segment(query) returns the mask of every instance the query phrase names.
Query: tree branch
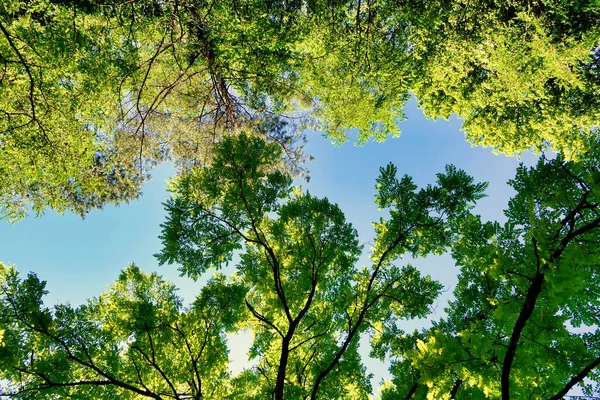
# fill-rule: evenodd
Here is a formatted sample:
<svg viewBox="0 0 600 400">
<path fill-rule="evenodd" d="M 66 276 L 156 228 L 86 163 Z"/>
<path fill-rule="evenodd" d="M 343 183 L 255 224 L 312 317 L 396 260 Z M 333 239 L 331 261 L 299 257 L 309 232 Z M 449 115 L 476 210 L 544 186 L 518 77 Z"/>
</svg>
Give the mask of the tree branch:
<svg viewBox="0 0 600 400">
<path fill-rule="evenodd" d="M 576 375 L 572 377 L 562 389 L 548 400 L 558 400 L 563 399 L 566 394 L 570 391 L 570 389 L 580 382 L 594 369 L 600 364 L 600 357 L 598 357 L 584 368 L 583 370 Z"/>
<path fill-rule="evenodd" d="M 26 61 L 21 53 L 12 40 L 9 33 L 0 21 L 0 31 L 2 31 L 10 46 L 17 55 L 23 66 L 24 67 L 29 79 L 29 101 L 31 108 L 31 117 L 33 121 L 37 124 L 41 131 L 44 139 L 46 143 L 50 143 L 50 139 L 49 139 L 43 126 L 37 117 L 36 113 L 35 96 L 34 89 L 35 91 L 35 81 L 34 79 L 28 63 Z"/>
<path fill-rule="evenodd" d="M 265 317 L 263 316 L 255 310 L 253 306 L 247 301 L 249 300 L 245 300 L 246 305 L 253 315 L 262 322 L 274 329 L 282 338 L 285 336 L 276 326 Z"/>
</svg>

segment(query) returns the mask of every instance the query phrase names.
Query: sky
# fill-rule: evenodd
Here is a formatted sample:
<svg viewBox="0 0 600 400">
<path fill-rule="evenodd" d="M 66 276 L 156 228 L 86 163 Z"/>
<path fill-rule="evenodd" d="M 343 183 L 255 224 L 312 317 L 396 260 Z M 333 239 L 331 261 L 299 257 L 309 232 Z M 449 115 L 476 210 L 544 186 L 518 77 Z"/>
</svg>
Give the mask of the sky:
<svg viewBox="0 0 600 400">
<path fill-rule="evenodd" d="M 42 218 L 29 217 L 13 225 L 0 220 L 0 261 L 14 265 L 24 273 L 34 271 L 41 280 L 47 281 L 46 305 L 69 302 L 74 306 L 84 303 L 88 297 L 97 296 L 118 278 L 119 272 L 132 262 L 147 271 L 156 271 L 174 282 L 187 303 L 192 303 L 194 294 L 199 291 L 200 283 L 179 276 L 175 266 L 159 266 L 153 255 L 160 250 L 160 225 L 165 219 L 162 203 L 167 199 L 166 180 L 174 173 L 173 166 L 166 164 L 155 169 L 152 180 L 145 184 L 141 198 L 128 204 L 93 211 L 84 219 L 70 213 L 62 215 L 48 210 Z M 513 177 L 520 161 L 532 166 L 537 156 L 524 153 L 520 159 L 493 154 L 491 148 L 471 147 L 460 130 L 461 121 L 455 119 L 434 121 L 425 119 L 413 98 L 404 109 L 408 119 L 400 123 L 402 134 L 400 138 L 358 146 L 350 142 L 336 147 L 318 133 L 309 132 L 306 152 L 316 159 L 308 165 L 311 178 L 310 183 L 298 181 L 303 189 L 318 197 L 328 197 L 331 202 L 337 203 L 358 232 L 366 251 L 374 235 L 372 223 L 385 215 L 378 211 L 374 203 L 375 183 L 380 167 L 392 162 L 398 167 L 399 174 L 411 175 L 417 185 L 422 186 L 435 182 L 435 174 L 444 171 L 445 164 L 453 164 L 464 170 L 479 182 L 489 182 L 486 198 L 480 200 L 475 210 L 486 220 L 505 220 L 502 212 L 514 192 L 506 182 Z M 445 291 L 438 301 L 432 318 L 439 318 L 457 280 L 458 270 L 448 255 L 420 260 L 405 260 L 444 284 Z M 233 341 L 238 347 L 231 354 L 234 370 L 246 365 L 243 347 L 248 345 L 250 339 L 246 336 Z M 376 387 L 386 368 L 381 363 L 369 361 L 366 366 L 376 375 L 373 381 Z M 403 326 L 408 331 L 429 324 L 426 321 L 409 321 Z M 361 262 L 369 262 L 366 253 Z"/>
</svg>

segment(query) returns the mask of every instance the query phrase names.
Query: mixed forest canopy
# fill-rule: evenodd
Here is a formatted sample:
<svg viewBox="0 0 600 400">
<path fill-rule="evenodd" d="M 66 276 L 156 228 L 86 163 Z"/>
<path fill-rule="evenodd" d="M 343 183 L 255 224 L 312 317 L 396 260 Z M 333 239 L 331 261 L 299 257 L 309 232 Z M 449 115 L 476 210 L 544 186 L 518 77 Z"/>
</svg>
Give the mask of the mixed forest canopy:
<svg viewBox="0 0 600 400">
<path fill-rule="evenodd" d="M 109 2 L 64 0 L 5 1 L 0 4 L 0 215 L 11 222 L 49 209 L 86 215 L 90 210 L 135 199 L 155 166 L 168 160 L 176 165 L 156 259 L 195 281 L 233 261 L 236 270 L 230 277 L 216 272 L 191 304 L 184 304 L 170 281 L 130 264 L 107 291 L 80 306 L 44 304 L 45 284 L 34 272 L 21 276 L 15 266 L 0 263 L 0 397 L 23 399 L 79 398 L 222 399 L 366 399 L 375 394 L 359 348 L 361 338 L 369 338 L 371 356 L 387 362 L 391 378 L 380 387 L 381 399 L 561 399 L 575 387 L 590 395 L 600 395 L 600 259 L 600 38 L 600 6 L 596 0 L 466 1 L 359 0 L 347 2 L 248 0 L 134 0 Z M 428 118 L 461 117 L 466 140 L 509 156 L 530 150 L 542 155 L 534 167 L 521 166 L 509 183 L 516 192 L 505 211 L 506 222 L 486 222 L 472 210 L 487 187 L 451 164 L 437 174 L 435 182 L 420 188 L 392 163 L 380 167 L 374 206 L 382 211 L 370 250 L 359 245 L 358 234 L 337 205 L 292 185 L 295 178 L 308 175 L 302 146 L 306 127 L 323 131 L 332 142 L 384 140 L 399 135 L 404 105 L 412 95 Z M 449 253 L 459 269 L 458 283 L 444 316 L 427 329 L 408 331 L 403 324 L 410 319 L 427 317 L 443 286 L 411 265 L 409 259 Z M 228 368 L 228 333 L 252 332 L 251 367 L 233 375 Z M 367 253 L 369 263 L 358 262 Z"/>
<path fill-rule="evenodd" d="M 356 262 L 364 249 L 358 243 L 358 234 L 336 205 L 293 187 L 290 175 L 272 167 L 282 154 L 279 145 L 243 134 L 217 143 L 212 164 L 178 179 L 171 189 L 172 197 L 166 204 L 167 220 L 162 226 L 162 250 L 157 256 L 161 263 L 178 264 L 181 272 L 195 281 L 209 270 L 222 267 L 237 253 L 236 271 L 230 276 L 215 274 L 192 303 L 184 307 L 172 284 L 133 265 L 126 268 L 108 291 L 77 308 L 65 303 L 51 307 L 43 305 L 44 285 L 33 272 L 21 279 L 14 267 L 2 264 L 0 272 L 1 374 L 4 395 L 22 399 L 70 398 L 133 398 L 366 399 L 374 392 L 358 349 L 361 336 L 370 338 L 372 356 L 389 361 L 392 378 L 381 387 L 382 399 L 450 399 L 525 398 L 560 399 L 576 385 L 588 393 L 598 394 L 599 337 L 595 327 L 600 323 L 598 261 L 600 234 L 598 147 L 587 161 L 541 158 L 535 167 L 519 169 L 510 184 L 517 191 L 505 213 L 506 223 L 484 222 L 471 210 L 487 187 L 451 165 L 431 184 L 419 189 L 409 176 L 400 176 L 393 163 L 381 168 L 376 183 L 375 203 L 385 216 L 375 223 L 375 237 L 368 266 Z M 404 320 L 428 315 L 443 286 L 410 265 L 406 260 L 450 252 L 460 272 L 455 298 L 446 309 L 447 316 L 422 331 L 403 331 Z M 253 343 L 250 350 L 253 366 L 236 375 L 229 373 L 226 333 L 252 331 Z"/>
<path fill-rule="evenodd" d="M 598 125 L 600 8 L 594 0 L 550 1 L 429 1 L 363 0 L 343 2 L 248 0 L 199 0 L 135 1 L 6 0 L 0 6 L 0 202 L 4 215 L 14 220 L 23 216 L 30 205 L 38 213 L 49 207 L 61 212 L 68 210 L 84 215 L 91 209 L 136 198 L 154 166 L 166 160 L 174 161 L 182 174 L 208 161 L 215 142 L 244 130 L 278 142 L 284 148 L 285 162 L 292 170 L 302 169 L 302 127 L 316 126 L 338 142 L 356 134 L 359 141 L 399 135 L 398 123 L 406 100 L 414 93 L 427 117 L 460 116 L 468 141 L 510 155 L 527 150 L 554 149 L 573 159 L 580 157 Z"/>
</svg>

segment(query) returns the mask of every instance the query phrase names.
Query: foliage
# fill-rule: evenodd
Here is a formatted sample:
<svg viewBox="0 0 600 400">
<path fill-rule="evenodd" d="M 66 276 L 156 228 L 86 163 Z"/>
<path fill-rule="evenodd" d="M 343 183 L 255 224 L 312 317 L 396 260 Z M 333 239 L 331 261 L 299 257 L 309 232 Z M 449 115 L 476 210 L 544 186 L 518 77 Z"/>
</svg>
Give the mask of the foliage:
<svg viewBox="0 0 600 400">
<path fill-rule="evenodd" d="M 344 142 L 352 132 L 356 135 L 359 142 L 365 142 L 372 137 L 377 141 L 383 141 L 388 137 L 397 137 L 401 133 L 397 123 L 404 118 L 402 111 L 409 96 L 410 83 L 419 75 L 418 62 L 410 56 L 410 42 L 408 32 L 410 14 L 421 12 L 411 8 L 399 8 L 391 2 L 360 1 L 328 4 L 329 10 L 322 4 L 315 15 L 311 15 L 311 28 L 297 47 L 301 62 L 294 65 L 298 72 L 299 85 L 309 99 L 316 99 L 313 112 L 319 123 L 318 127 L 327 133 L 328 137 L 336 142 Z"/>
<path fill-rule="evenodd" d="M 109 291 L 77 308 L 64 304 L 49 309 L 42 304 L 45 283 L 32 274 L 21 280 L 13 267 L 0 264 L 0 285 L 2 292 L 0 318 L 4 331 L 1 362 L 1 379 L 9 382 L 2 393 L 17 398 L 37 399 L 74 397 L 81 398 L 152 398 L 175 397 L 184 392 L 195 398 L 213 398 L 228 377 L 225 332 L 231 329 L 244 310 L 240 307 L 245 291 L 243 287 L 225 283 L 224 278 L 218 276 L 209 281 L 191 307 L 183 308 L 173 285 L 154 274 L 146 274 L 133 264 L 124 270 Z"/>
<path fill-rule="evenodd" d="M 44 285 L 33 273 L 21 279 L 15 269 L 0 263 L 0 378 L 5 386 L 1 395 L 27 399 L 64 397 L 93 398 L 366 398 L 373 392 L 358 350 L 361 336 L 371 338 L 372 355 L 389 361 L 393 379 L 383 385 L 382 398 L 503 398 L 561 398 L 577 384 L 588 393 L 598 393 L 600 289 L 596 258 L 600 241 L 598 113 L 599 9 L 593 1 L 404 1 L 308 2 L 167 0 L 106 3 L 64 0 L 11 0 L 0 3 L 0 213 L 12 220 L 22 217 L 30 205 L 38 214 L 48 207 L 84 214 L 92 208 L 135 198 L 154 164 L 174 160 L 181 174 L 174 182 L 161 237 L 160 263 L 181 265 L 181 272 L 194 280 L 233 261 L 237 271 L 228 278 L 216 273 L 190 307 L 184 307 L 172 284 L 130 265 L 107 292 L 80 307 L 43 305 Z M 361 266 L 357 233 L 337 206 L 291 186 L 304 158 L 297 147 L 302 109 L 307 109 L 332 139 L 339 142 L 356 132 L 359 141 L 397 136 L 403 105 L 412 91 L 427 117 L 460 116 L 469 141 L 508 154 L 549 148 L 561 152 L 554 160 L 543 157 L 535 168 L 520 168 L 511 184 L 517 193 L 506 211 L 507 223 L 485 222 L 470 209 L 486 188 L 452 165 L 437 176 L 437 184 L 420 189 L 391 164 L 380 169 L 375 204 L 387 214 L 377 222 L 368 265 Z M 403 256 L 423 257 L 450 251 L 461 271 L 447 315 L 422 332 L 404 333 L 401 320 L 426 316 L 442 286 L 410 265 L 396 266 Z M 254 366 L 234 377 L 228 372 L 226 332 L 252 331 Z"/>
<path fill-rule="evenodd" d="M 461 221 L 460 232 L 452 246 L 452 255 L 460 269 L 459 281 L 454 291 L 455 299 L 447 309 L 448 316 L 425 331 L 406 336 L 390 327 L 384 334 L 387 340 L 379 343 L 379 355 L 393 354 L 396 359 L 391 371 L 395 374 L 394 384 L 387 388 L 384 398 L 391 398 L 411 392 L 418 398 L 482 399 L 487 398 L 537 398 L 560 399 L 574 386 L 581 385 L 585 393 L 597 395 L 599 391 L 597 367 L 600 363 L 597 326 L 600 290 L 597 270 L 600 238 L 600 202 L 598 162 L 599 148 L 597 142 L 581 162 L 566 161 L 561 155 L 553 159 L 541 158 L 534 168 L 520 167 L 514 179 L 509 182 L 517 192 L 505 213 L 508 220 L 504 225 L 494 222 L 484 222 L 475 214 Z"/>
<path fill-rule="evenodd" d="M 413 40 L 415 50 L 428 60 L 423 65 L 423 75 L 412 88 L 425 114 L 430 117 L 448 118 L 453 113 L 464 119 L 463 128 L 469 141 L 475 145 L 492 146 L 496 151 L 510 155 L 532 148 L 536 150 L 551 149 L 563 152 L 568 158 L 578 158 L 585 150 L 586 138 L 596 135 L 595 128 L 599 124 L 598 103 L 598 48 L 600 12 L 595 1 L 537 2 L 477 2 L 456 1 L 447 3 L 447 15 L 436 22 L 434 27 L 426 24 Z"/>
<path fill-rule="evenodd" d="M 166 160 L 174 161 L 182 174 L 210 161 L 214 145 L 227 135 L 250 131 L 281 143 L 290 169 L 300 172 L 304 158 L 297 143 L 305 123 L 313 122 L 338 143 L 355 133 L 360 142 L 397 137 L 404 104 L 413 92 L 427 116 L 446 118 L 455 113 L 462 118 L 468 141 L 507 154 L 550 148 L 576 159 L 586 152 L 585 142 L 596 135 L 598 123 L 598 66 L 599 10 L 594 1 L 526 2 L 442 0 L 427 2 L 362 0 L 347 2 L 246 0 L 242 2 L 222 0 L 117 1 L 110 4 L 64 0 L 8 0 L 0 6 L 0 201 L 3 215 L 14 220 L 23 216 L 30 204 L 38 214 L 48 207 L 61 211 L 70 210 L 83 215 L 90 209 L 135 198 L 154 165 Z"/>
<path fill-rule="evenodd" d="M 464 172 L 451 167 L 438 175 L 437 184 L 418 190 L 407 175 L 399 180 L 393 164 L 381 169 L 375 202 L 390 215 L 376 224 L 377 238 L 371 253 L 371 265 L 360 267 L 357 261 L 362 251 L 356 232 L 336 205 L 291 187 L 291 177 L 271 165 L 280 156 L 279 146 L 244 134 L 220 142 L 212 164 L 180 179 L 173 187 L 174 198 L 167 202 L 168 219 L 163 225 L 163 251 L 157 256 L 162 263 L 180 263 L 182 272 L 195 280 L 210 268 L 218 268 L 236 258 L 236 271 L 229 279 L 217 274 L 204 288 L 192 306 L 184 309 L 171 284 L 154 274 L 146 274 L 131 265 L 107 293 L 76 309 L 64 304 L 48 310 L 41 301 L 45 286 L 33 275 L 21 281 L 12 267 L 2 267 L 0 318 L 4 331 L 2 378 L 11 382 L 8 394 L 18 398 L 47 397 L 67 395 L 90 397 L 120 396 L 171 397 L 266 398 L 367 398 L 372 390 L 358 351 L 360 335 L 375 334 L 383 322 L 395 325 L 405 319 L 427 315 L 442 286 L 410 265 L 399 266 L 395 263 L 406 253 L 421 256 L 444 251 L 456 235 L 453 227 L 464 218 L 473 202 L 481 197 L 486 184 L 476 184 Z M 228 375 L 224 332 L 250 328 L 254 338 L 250 353 L 255 366 L 232 378 Z"/>
<path fill-rule="evenodd" d="M 531 149 L 538 151 L 550 148 L 564 153 L 566 157 L 576 159 L 586 151 L 585 144 L 590 137 L 595 137 L 600 120 L 597 101 L 599 97 L 598 54 L 600 12 L 596 1 L 525 2 L 517 1 L 378 1 L 360 0 L 345 3 L 339 9 L 332 3 L 327 14 L 313 16 L 311 29 L 300 47 L 304 62 L 297 67 L 302 88 L 318 100 L 316 112 L 329 136 L 336 141 L 343 141 L 353 132 L 361 143 L 371 138 L 380 141 L 400 133 L 397 123 L 403 117 L 402 108 L 410 93 L 414 94 L 426 116 L 448 118 L 455 113 L 464 120 L 463 129 L 472 145 L 492 146 L 495 151 L 510 155 Z"/>
<path fill-rule="evenodd" d="M 374 356 L 388 361 L 393 378 L 382 385 L 382 399 L 413 398 L 434 399 L 539 398 L 560 399 L 578 384 L 589 394 L 598 394 L 600 289 L 597 269 L 600 238 L 600 173 L 598 169 L 600 143 L 588 143 L 589 152 L 577 161 L 542 157 L 534 168 L 520 167 L 511 183 L 516 192 L 505 213 L 506 223 L 485 222 L 470 210 L 486 187 L 451 165 L 437 176 L 437 184 L 418 189 L 409 176 L 399 178 L 395 165 L 383 166 L 377 179 L 375 202 L 387 215 L 374 224 L 375 236 L 368 266 L 357 264 L 362 250 L 355 231 L 337 206 L 292 187 L 292 178 L 275 165 L 282 149 L 276 144 L 244 134 L 218 142 L 212 163 L 178 179 L 172 187 L 173 197 L 166 203 L 167 220 L 163 225 L 161 263 L 178 263 L 182 273 L 195 280 L 232 261 L 236 271 L 228 277 L 215 273 L 190 307 L 184 307 L 172 284 L 130 265 L 107 292 L 76 309 L 69 305 L 43 306 L 44 285 L 33 273 L 21 280 L 13 266 L 0 265 L 0 377 L 6 384 L 2 394 L 16 398 L 86 397 L 213 398 L 368 398 L 372 391 L 359 351 L 360 337 L 369 336 Z M 449 251 L 460 268 L 459 280 L 444 317 L 421 332 L 405 333 L 401 321 L 427 315 L 442 286 L 410 265 L 397 266 L 403 256 L 422 257 Z M 226 333 L 250 330 L 254 340 L 249 353 L 254 365 L 233 377 L 228 371 Z"/>
<path fill-rule="evenodd" d="M 59 211 L 71 210 L 84 216 L 89 209 L 136 198 L 153 165 L 166 160 L 174 160 L 182 172 L 209 161 L 212 147 L 222 136 L 237 133 L 241 127 L 277 141 L 285 148 L 289 167 L 299 169 L 303 158 L 295 144 L 300 137 L 295 119 L 282 117 L 286 109 L 279 98 L 289 87 L 277 83 L 286 70 L 288 55 L 285 44 L 293 40 L 295 29 L 255 17 L 269 11 L 265 2 L 249 3 L 242 12 L 226 1 L 209 5 L 202 2 L 173 0 L 165 2 L 126 1 L 107 4 L 31 0 L 3 2 L 0 8 L 0 114 L 0 206 L 8 218 L 17 219 L 23 216 L 30 204 L 37 214 L 48 206 Z"/>
<path fill-rule="evenodd" d="M 363 1 L 347 2 L 343 10 L 331 8 L 330 17 L 317 21 L 313 32 L 303 44 L 310 61 L 301 71 L 300 80 L 320 101 L 320 114 L 324 120 L 323 126 L 335 140 L 344 140 L 352 128 L 358 128 L 358 140 L 363 142 L 371 138 L 382 141 L 389 135 L 398 135 L 397 119 L 403 118 L 401 111 L 409 93 L 413 93 L 427 117 L 448 119 L 454 113 L 464 120 L 463 129 L 472 144 L 492 147 L 495 151 L 509 155 L 532 149 L 561 151 L 569 158 L 576 158 L 585 152 L 585 144 L 589 137 L 595 137 L 599 119 L 598 45 L 600 37 L 600 12 L 596 1 L 445 1 Z"/>
</svg>

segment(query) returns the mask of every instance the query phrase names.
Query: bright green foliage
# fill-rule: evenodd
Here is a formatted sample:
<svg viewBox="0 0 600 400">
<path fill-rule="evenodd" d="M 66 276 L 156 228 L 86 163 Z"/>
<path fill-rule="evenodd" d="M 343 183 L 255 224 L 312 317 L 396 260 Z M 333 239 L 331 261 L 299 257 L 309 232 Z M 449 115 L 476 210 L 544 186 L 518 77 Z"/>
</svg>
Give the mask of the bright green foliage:
<svg viewBox="0 0 600 400">
<path fill-rule="evenodd" d="M 474 144 L 493 147 L 495 151 L 510 155 L 532 148 L 536 150 L 550 148 L 576 159 L 584 152 L 587 138 L 596 135 L 595 129 L 600 123 L 599 104 L 598 45 L 600 38 L 600 8 L 595 0 L 542 2 L 453 0 L 396 2 L 360 0 L 346 3 L 340 9 L 332 5 L 327 14 L 312 18 L 313 27 L 300 48 L 304 63 L 299 66 L 299 79 L 305 91 L 318 99 L 317 113 L 322 119 L 323 127 L 336 142 L 344 140 L 352 128 L 357 128 L 358 141 L 379 140 L 400 134 L 395 119 L 402 119 L 402 109 L 410 91 L 415 95 L 426 116 L 447 118 L 455 113 L 464 120 L 463 128 L 469 141 Z"/>
<path fill-rule="evenodd" d="M 0 320 L 4 331 L 0 362 L 0 378 L 10 382 L 1 392 L 17 398 L 31 399 L 64 398 L 68 397 L 96 399 L 105 398 L 180 398 L 183 394 L 198 398 L 221 398 L 228 378 L 227 366 L 228 358 L 224 333 L 232 328 L 242 314 L 245 289 L 238 285 L 226 283 L 221 275 L 210 280 L 190 308 L 183 308 L 172 284 L 163 280 L 155 274 L 146 274 L 131 264 L 108 291 L 77 309 L 67 305 L 57 305 L 50 309 L 42 305 L 45 284 L 33 274 L 21 280 L 13 268 L 0 263 Z"/>
<path fill-rule="evenodd" d="M 371 136 L 377 141 L 383 141 L 388 137 L 397 137 L 401 133 L 397 123 L 404 117 L 402 111 L 409 96 L 409 84 L 418 73 L 414 60 L 408 56 L 409 43 L 406 30 L 405 11 L 388 2 L 366 1 L 322 5 L 315 15 L 310 15 L 311 29 L 297 47 L 301 61 L 294 65 L 298 72 L 299 84 L 307 97 L 316 101 L 314 113 L 318 119 L 320 128 L 326 132 L 330 138 L 338 142 L 343 142 L 352 130 L 360 142 L 366 142 Z"/>
<path fill-rule="evenodd" d="M 172 284 L 130 265 L 108 292 L 80 307 L 43 305 L 44 284 L 32 274 L 22 280 L 13 268 L 0 263 L 0 372 L 5 394 L 18 398 L 293 398 L 367 398 L 372 390 L 358 350 L 360 336 L 369 334 L 375 357 L 391 357 L 392 381 L 384 384 L 383 399 L 410 398 L 559 398 L 586 377 L 598 382 L 600 293 L 597 256 L 600 239 L 598 124 L 600 9 L 594 1 L 421 1 L 291 2 L 214 0 L 123 1 L 108 5 L 92 1 L 10 0 L 0 3 L 0 214 L 13 220 L 23 216 L 29 205 L 38 213 L 47 207 L 84 214 L 90 209 L 135 198 L 153 165 L 170 158 L 184 174 L 174 181 L 163 230 L 160 263 L 180 263 L 182 272 L 193 279 L 235 260 L 236 272 L 229 278 L 216 274 L 189 308 L 183 306 Z M 534 169 L 520 168 L 512 184 L 518 194 L 510 203 L 505 224 L 485 222 L 469 211 L 486 187 L 450 165 L 434 184 L 419 190 L 409 177 L 398 178 L 395 165 L 381 168 L 375 203 L 388 214 L 377 222 L 369 266 L 356 265 L 362 251 L 357 234 L 336 205 L 293 188 L 288 166 L 297 167 L 302 157 L 294 148 L 297 124 L 281 116 L 307 107 L 331 138 L 342 142 L 351 131 L 362 141 L 399 135 L 397 122 L 411 90 L 428 117 L 461 116 L 469 140 L 507 154 L 549 148 L 563 152 L 554 161 L 543 158 Z M 405 255 L 421 257 L 450 250 L 462 272 L 446 317 L 425 331 L 406 334 L 401 329 L 402 319 L 426 316 L 442 286 L 409 265 L 395 265 Z M 226 331 L 251 330 L 254 367 L 233 378 L 227 372 Z"/>
<path fill-rule="evenodd" d="M 447 14 L 436 21 L 435 26 L 425 25 L 412 39 L 415 53 L 427 58 L 427 62 L 422 64 L 422 75 L 411 88 L 427 116 L 448 118 L 451 114 L 457 114 L 464 119 L 463 128 L 469 141 L 475 145 L 491 146 L 497 151 L 509 155 L 533 148 L 537 150 L 548 148 L 564 152 L 567 157 L 576 158 L 584 151 L 586 138 L 595 135 L 594 127 L 600 124 L 598 100 L 600 94 L 597 45 L 600 38 L 600 8 L 595 0 L 585 1 L 536 2 L 498 1 L 454 1 L 440 6 L 447 9 Z"/>
<path fill-rule="evenodd" d="M 287 47 L 297 34 L 293 25 L 284 26 L 263 16 L 270 12 L 268 3 L 257 1 L 238 10 L 235 5 L 225 1 L 208 4 L 192 1 L 123 1 L 109 5 L 86 2 L 39 0 L 20 1 L 8 0 L 0 5 L 0 210 L 10 220 L 24 216 L 29 204 L 37 214 L 47 207 L 60 211 L 70 210 L 83 215 L 90 209 L 135 198 L 153 166 L 167 159 L 175 161 L 182 171 L 209 161 L 213 144 L 224 135 L 235 134 L 242 127 L 279 140 L 286 150 L 290 166 L 297 168 L 303 159 L 293 145 L 298 132 L 286 129 L 287 121 L 278 116 L 286 110 L 280 98 L 291 89 L 283 78 L 289 56 Z"/>
<path fill-rule="evenodd" d="M 468 140 L 506 154 L 548 148 L 564 152 L 566 157 L 576 159 L 585 152 L 585 144 L 598 127 L 600 9 L 595 0 L 538 2 L 438 0 L 423 1 L 279 2 L 260 0 L 203 2 L 198 0 L 122 1 L 105 4 L 93 1 L 7 0 L 0 7 L 0 210 L 5 217 L 19 219 L 30 204 L 38 214 L 47 207 L 84 214 L 91 209 L 135 198 L 154 164 L 172 159 L 183 173 L 210 161 L 215 142 L 243 130 L 279 140 L 289 165 L 299 173 L 303 157 L 295 143 L 305 122 L 313 122 L 339 143 L 355 132 L 359 142 L 399 135 L 398 121 L 410 92 L 414 93 L 427 117 L 448 117 L 454 113 L 463 118 Z"/>
<path fill-rule="evenodd" d="M 599 146 L 591 144 L 592 150 L 579 162 L 567 161 L 561 156 L 550 160 L 542 157 L 535 168 L 520 167 L 515 178 L 510 183 L 517 192 L 505 213 L 508 220 L 504 225 L 494 222 L 484 222 L 477 216 L 471 215 L 461 220 L 457 239 L 452 245 L 452 254 L 461 270 L 454 293 L 456 298 L 447 309 L 448 317 L 436 323 L 427 331 L 408 336 L 390 329 L 385 333 L 388 346 L 384 346 L 378 355 L 382 356 L 386 349 L 398 357 L 391 370 L 397 376 L 387 390 L 388 399 L 413 390 L 416 398 L 441 399 L 532 398 L 561 399 L 574 385 L 582 385 L 587 393 L 599 394 L 597 369 L 600 362 L 598 335 L 600 290 L 598 271 L 598 260 L 600 237 L 600 174 L 598 170 Z M 582 382 L 585 377 L 595 383 L 595 388 Z"/>
<path fill-rule="evenodd" d="M 450 165 L 435 183 L 419 190 L 408 176 L 399 178 L 393 164 L 380 168 L 375 203 L 388 214 L 376 224 L 370 265 L 356 265 L 362 250 L 355 231 L 336 205 L 293 188 L 291 178 L 279 168 L 280 146 L 245 134 L 219 142 L 211 164 L 173 182 L 173 198 L 166 203 L 168 218 L 163 225 L 161 263 L 179 263 L 182 273 L 196 280 L 209 270 L 234 261 L 237 269 L 229 278 L 216 273 L 189 308 L 183 307 L 172 284 L 130 265 L 108 292 L 78 308 L 63 304 L 50 309 L 43 305 L 44 284 L 32 274 L 21 280 L 12 266 L 0 266 L 0 378 L 8 383 L 3 393 L 18 398 L 78 397 L 83 398 L 187 398 L 366 399 L 373 392 L 358 349 L 361 336 L 369 335 L 373 356 L 389 361 L 393 379 L 382 386 L 382 399 L 404 398 L 429 399 L 545 398 L 557 400 L 578 384 L 589 394 L 598 394 L 600 283 L 597 269 L 600 238 L 599 144 L 591 142 L 579 161 L 541 158 L 535 168 L 520 167 L 511 183 L 517 193 L 506 211 L 507 223 L 484 222 L 470 210 L 486 187 Z M 442 287 L 410 265 L 395 265 L 404 255 L 425 256 L 450 250 L 461 272 L 446 316 L 424 331 L 406 334 L 401 320 L 426 316 Z M 248 330 L 254 335 L 250 353 L 254 366 L 233 377 L 227 372 L 227 348 L 224 333 Z"/>
<path fill-rule="evenodd" d="M 120 40 L 117 32 L 111 35 L 105 21 L 45 1 L 19 2 L 9 0 L 0 4 L 0 62 L 2 69 L 0 76 L 0 181 L 0 211 L 10 218 L 19 218 L 26 210 L 25 206 L 30 203 L 38 213 L 48 206 L 61 211 L 69 209 L 79 213 L 107 202 L 118 202 L 135 197 L 143 173 L 123 163 L 122 154 L 126 150 L 99 139 L 107 128 L 104 122 L 113 118 L 118 94 L 116 83 L 129 72 L 136 57 L 136 50 L 132 44 Z M 106 82 L 114 82 L 116 86 L 109 86 Z"/>
</svg>

